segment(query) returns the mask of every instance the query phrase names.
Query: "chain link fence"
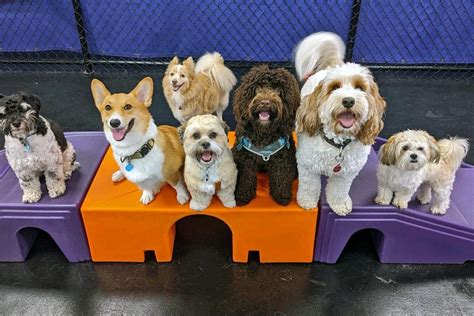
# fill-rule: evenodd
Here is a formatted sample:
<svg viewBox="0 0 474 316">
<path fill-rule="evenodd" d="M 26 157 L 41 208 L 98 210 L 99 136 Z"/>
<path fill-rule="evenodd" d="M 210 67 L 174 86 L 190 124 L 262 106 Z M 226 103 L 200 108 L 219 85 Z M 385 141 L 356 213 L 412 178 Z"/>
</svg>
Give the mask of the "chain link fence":
<svg viewBox="0 0 474 316">
<path fill-rule="evenodd" d="M 219 51 L 231 68 L 247 68 L 261 62 L 292 68 L 292 50 L 299 40 L 311 33 L 324 30 L 337 33 L 347 42 L 346 59 L 367 65 L 378 72 L 396 76 L 447 77 L 471 80 L 474 72 L 474 49 L 471 0 L 394 0 L 386 1 L 364 0 L 320 0 L 308 1 L 260 0 L 238 1 L 233 0 L 167 1 L 139 0 L 5 0 L 0 2 L 0 72 L 38 71 L 125 72 L 161 72 L 173 55 L 198 57 L 208 51 Z"/>
</svg>

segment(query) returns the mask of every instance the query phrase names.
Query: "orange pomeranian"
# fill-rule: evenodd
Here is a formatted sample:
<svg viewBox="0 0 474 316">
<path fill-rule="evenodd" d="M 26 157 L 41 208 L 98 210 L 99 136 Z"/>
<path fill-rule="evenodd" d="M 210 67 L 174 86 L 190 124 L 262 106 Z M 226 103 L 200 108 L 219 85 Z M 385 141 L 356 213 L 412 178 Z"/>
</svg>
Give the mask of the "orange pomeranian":
<svg viewBox="0 0 474 316">
<path fill-rule="evenodd" d="M 184 123 L 192 117 L 198 115 L 216 113 L 220 119 L 229 102 L 229 94 L 237 80 L 231 70 L 224 65 L 224 60 L 218 52 L 204 54 L 195 64 L 193 58 L 189 57 L 181 65 L 178 57 L 174 57 L 170 63 L 165 73 L 162 83 L 165 96 L 172 112 L 174 116 L 180 123 Z"/>
</svg>

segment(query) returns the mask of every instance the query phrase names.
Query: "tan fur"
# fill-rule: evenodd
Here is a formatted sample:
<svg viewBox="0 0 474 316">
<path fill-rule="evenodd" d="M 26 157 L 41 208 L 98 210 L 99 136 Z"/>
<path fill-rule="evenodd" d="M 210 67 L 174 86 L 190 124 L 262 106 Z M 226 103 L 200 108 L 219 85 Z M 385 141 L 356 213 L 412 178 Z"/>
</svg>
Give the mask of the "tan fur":
<svg viewBox="0 0 474 316">
<path fill-rule="evenodd" d="M 228 105 L 228 94 L 232 87 L 219 87 L 219 76 L 230 76 L 230 81 L 236 81 L 235 77 L 224 65 L 222 57 L 221 56 L 215 73 L 208 69 L 201 71 L 196 71 L 194 62 L 192 57 L 187 58 L 181 66 L 177 57 L 174 57 L 167 68 L 162 83 L 162 85 L 167 102 L 176 119 L 183 123 L 193 116 L 205 114 L 211 114 L 215 112 L 222 118 L 222 113 Z M 171 74 L 178 74 L 187 80 L 177 92 L 173 91 L 173 87 L 171 83 Z M 177 94 L 179 94 L 178 98 L 181 100 L 181 105 L 176 102 Z"/>
<path fill-rule="evenodd" d="M 303 98 L 300 106 L 297 110 L 296 115 L 296 133 L 305 133 L 310 136 L 314 136 L 318 134 L 321 128 L 321 122 L 319 114 L 319 109 L 320 105 L 324 102 L 328 95 L 325 91 L 324 87 L 320 83 L 317 87 L 313 93 Z"/>
<path fill-rule="evenodd" d="M 179 138 L 177 128 L 172 126 L 163 125 L 158 127 L 158 134 L 155 140 L 155 144 L 163 151 L 165 158 L 163 166 L 163 175 L 166 181 L 167 182 L 174 186 L 177 184 L 182 177 L 185 156 L 183 148 Z"/>
<path fill-rule="evenodd" d="M 373 80 L 369 80 L 369 87 L 366 91 L 368 98 L 370 106 L 370 112 L 368 121 L 364 125 L 361 129 L 358 135 L 359 140 L 365 145 L 371 145 L 375 143 L 375 139 L 380 132 L 383 128 L 384 124 L 382 119 L 386 108 L 386 103 L 380 94 L 377 84 Z"/>
</svg>

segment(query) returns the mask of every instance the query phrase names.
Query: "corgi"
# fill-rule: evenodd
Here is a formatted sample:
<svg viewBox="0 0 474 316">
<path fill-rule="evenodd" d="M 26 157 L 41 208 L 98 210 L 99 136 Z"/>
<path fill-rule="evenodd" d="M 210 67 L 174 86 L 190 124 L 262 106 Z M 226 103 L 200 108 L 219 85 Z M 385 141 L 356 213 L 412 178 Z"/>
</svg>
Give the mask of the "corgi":
<svg viewBox="0 0 474 316">
<path fill-rule="evenodd" d="M 218 52 L 204 54 L 195 64 L 192 57 L 187 58 L 181 65 L 178 57 L 174 57 L 167 68 L 162 83 L 164 94 L 174 117 L 182 124 L 194 116 L 198 115 L 215 113 L 222 120 L 223 111 L 227 108 L 229 101 L 229 93 L 235 85 L 237 80 L 231 70 L 224 65 L 224 60 Z"/>
<path fill-rule="evenodd" d="M 111 94 L 104 84 L 95 78 L 91 83 L 91 89 L 95 104 L 101 115 L 105 136 L 110 144 L 115 159 L 120 169 L 112 174 L 112 182 L 118 182 L 127 179 L 138 186 L 142 192 L 140 202 L 145 205 L 150 203 L 159 192 L 164 182 L 169 184 L 177 191 L 177 201 L 181 204 L 185 204 L 189 199 L 189 195 L 184 183 L 182 171 L 184 167 L 184 151 L 176 128 L 171 126 L 156 126 L 148 109 L 151 105 L 153 93 L 153 82 L 150 77 L 146 77 L 129 93 L 121 93 Z"/>
</svg>

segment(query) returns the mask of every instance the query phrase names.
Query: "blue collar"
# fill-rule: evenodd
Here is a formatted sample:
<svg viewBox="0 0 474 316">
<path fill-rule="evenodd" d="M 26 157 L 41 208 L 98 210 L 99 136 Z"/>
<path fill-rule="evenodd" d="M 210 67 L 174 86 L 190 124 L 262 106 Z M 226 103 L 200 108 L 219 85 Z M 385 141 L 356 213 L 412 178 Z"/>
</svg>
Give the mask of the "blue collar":
<svg viewBox="0 0 474 316">
<path fill-rule="evenodd" d="M 264 161 L 269 161 L 270 157 L 278 152 L 282 149 L 286 147 L 288 149 L 290 148 L 290 144 L 288 136 L 282 136 L 274 142 L 266 146 L 262 147 L 258 147 L 252 144 L 250 138 L 243 136 L 239 138 L 239 142 L 237 145 L 237 150 L 242 150 L 243 148 L 250 152 L 255 154 L 261 156 Z"/>
</svg>

